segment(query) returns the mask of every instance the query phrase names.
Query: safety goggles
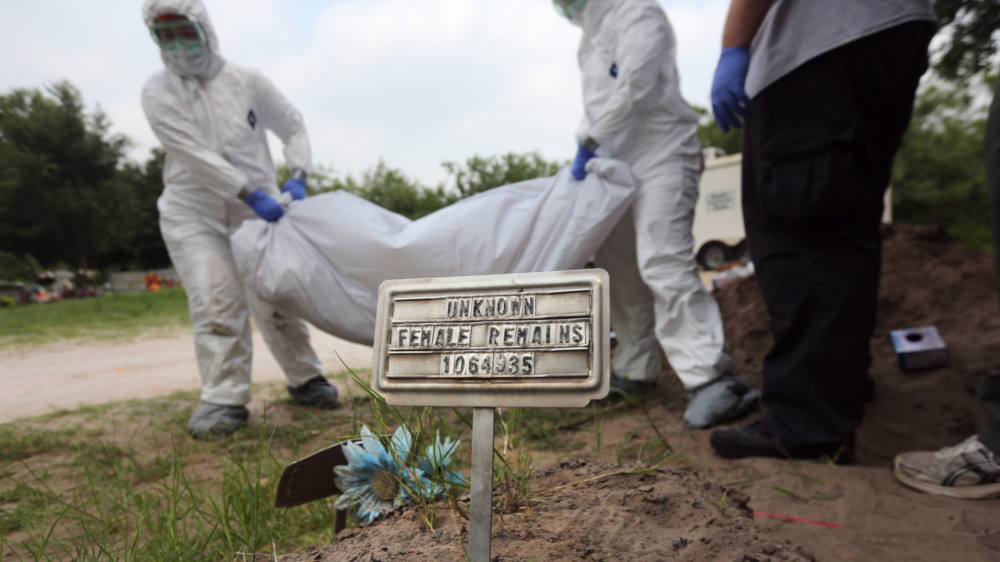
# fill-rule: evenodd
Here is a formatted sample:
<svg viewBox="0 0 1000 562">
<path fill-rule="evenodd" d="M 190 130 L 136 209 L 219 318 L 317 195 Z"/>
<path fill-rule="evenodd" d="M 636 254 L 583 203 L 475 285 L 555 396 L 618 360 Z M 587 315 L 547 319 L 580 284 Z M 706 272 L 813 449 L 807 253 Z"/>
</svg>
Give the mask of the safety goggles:
<svg viewBox="0 0 1000 562">
<path fill-rule="evenodd" d="M 205 35 L 200 25 L 196 22 L 185 19 L 171 19 L 166 21 L 156 21 L 150 27 L 150 32 L 157 45 L 162 49 L 168 51 L 174 51 L 181 47 L 187 50 L 196 50 L 202 48 L 205 44 Z"/>
<path fill-rule="evenodd" d="M 568 19 L 573 19 L 573 16 L 580 13 L 587 2 L 587 0 L 553 0 L 553 5 L 559 13 Z"/>
</svg>

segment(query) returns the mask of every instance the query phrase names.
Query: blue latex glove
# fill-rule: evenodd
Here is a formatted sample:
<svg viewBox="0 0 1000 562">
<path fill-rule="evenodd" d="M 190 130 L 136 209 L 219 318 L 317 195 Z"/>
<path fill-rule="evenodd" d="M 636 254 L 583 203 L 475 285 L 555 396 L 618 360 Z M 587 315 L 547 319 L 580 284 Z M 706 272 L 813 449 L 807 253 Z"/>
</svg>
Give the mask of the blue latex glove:
<svg viewBox="0 0 1000 562">
<path fill-rule="evenodd" d="M 571 167 L 571 173 L 574 179 L 579 181 L 584 179 L 587 174 L 585 167 L 590 160 L 595 157 L 596 153 L 583 147 L 579 142 L 577 153 Z"/>
<path fill-rule="evenodd" d="M 728 132 L 729 127 L 741 128 L 740 118 L 749 115 L 752 105 L 752 101 L 747 95 L 744 88 L 749 62 L 750 55 L 748 47 L 725 47 L 722 52 L 714 77 L 711 93 L 712 106 L 715 119 L 724 132 Z"/>
<path fill-rule="evenodd" d="M 275 200 L 270 196 L 258 188 L 246 198 L 246 202 L 255 212 L 259 217 L 269 222 L 277 221 L 284 213 L 283 207 Z"/>
<path fill-rule="evenodd" d="M 302 180 L 295 178 L 291 178 L 283 184 L 281 191 L 290 193 L 294 201 L 295 200 L 302 200 L 306 198 L 307 193 L 306 184 Z"/>
</svg>

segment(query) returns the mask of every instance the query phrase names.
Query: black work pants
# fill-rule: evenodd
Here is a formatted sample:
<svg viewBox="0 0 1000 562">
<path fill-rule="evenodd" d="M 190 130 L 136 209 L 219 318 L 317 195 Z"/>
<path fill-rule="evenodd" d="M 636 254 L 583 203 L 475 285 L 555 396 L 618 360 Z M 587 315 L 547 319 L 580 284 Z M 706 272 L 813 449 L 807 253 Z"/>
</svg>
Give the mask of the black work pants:
<svg viewBox="0 0 1000 562">
<path fill-rule="evenodd" d="M 865 37 L 813 59 L 766 88 L 755 97 L 753 110 L 745 122 L 743 165 L 743 211 L 749 245 L 768 312 L 774 345 L 764 360 L 763 402 L 768 414 L 762 419 L 771 431 L 789 443 L 835 443 L 847 438 L 862 421 L 866 379 L 870 362 L 870 340 L 874 328 L 881 261 L 880 219 L 883 213 L 883 195 L 890 181 L 892 161 L 911 116 L 914 96 L 919 79 L 927 67 L 927 45 L 935 29 L 931 22 L 911 22 Z"/>
</svg>

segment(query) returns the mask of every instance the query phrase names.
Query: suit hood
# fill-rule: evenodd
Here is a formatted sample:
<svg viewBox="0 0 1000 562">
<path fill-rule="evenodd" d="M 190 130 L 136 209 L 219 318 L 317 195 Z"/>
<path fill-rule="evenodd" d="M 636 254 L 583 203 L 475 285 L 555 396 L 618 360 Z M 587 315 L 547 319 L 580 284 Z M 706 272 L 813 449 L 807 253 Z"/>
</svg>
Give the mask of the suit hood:
<svg viewBox="0 0 1000 562">
<path fill-rule="evenodd" d="M 196 77 L 203 79 L 210 79 L 215 77 L 221 69 L 225 62 L 221 54 L 218 38 L 204 5 L 200 0 L 145 0 L 142 9 L 143 20 L 147 28 L 151 26 L 157 17 L 164 14 L 174 14 L 181 15 L 199 24 L 206 38 L 206 47 L 211 58 L 207 75 Z M 161 58 L 167 68 L 179 75 L 189 77 L 184 68 L 180 66 L 169 56 L 167 51 L 161 50 Z"/>
</svg>

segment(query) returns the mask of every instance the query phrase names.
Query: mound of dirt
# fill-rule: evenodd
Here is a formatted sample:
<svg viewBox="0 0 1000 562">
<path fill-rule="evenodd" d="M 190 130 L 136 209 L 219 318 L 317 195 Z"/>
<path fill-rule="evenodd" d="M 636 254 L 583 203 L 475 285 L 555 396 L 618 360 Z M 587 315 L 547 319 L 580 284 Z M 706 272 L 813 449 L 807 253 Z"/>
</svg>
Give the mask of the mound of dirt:
<svg viewBox="0 0 1000 562">
<path fill-rule="evenodd" d="M 986 418 L 974 395 L 974 388 L 982 374 L 1000 370 L 1000 324 L 991 257 L 954 241 L 938 226 L 893 225 L 883 229 L 883 263 L 877 324 L 871 343 L 873 361 L 870 372 L 876 383 L 876 398 L 868 404 L 866 417 L 857 437 L 861 463 L 885 465 L 886 460 L 903 450 L 931 450 L 955 443 L 975 433 Z M 760 387 L 763 358 L 773 343 L 767 326 L 766 309 L 754 278 L 749 277 L 722 287 L 716 294 L 723 316 L 727 339 L 733 348 L 738 372 Z M 951 362 L 947 367 L 913 372 L 901 371 L 889 337 L 890 330 L 935 325 L 949 348 Z"/>
<path fill-rule="evenodd" d="M 494 514 L 491 559 L 507 561 L 554 560 L 626 560 L 638 562 L 669 559 L 698 561 L 709 560 L 810 560 L 813 556 L 786 543 L 779 542 L 759 530 L 747 505 L 749 497 L 741 491 L 725 488 L 695 473 L 665 470 L 643 475 L 625 474 L 621 467 L 609 463 L 576 459 L 562 462 L 535 473 L 533 492 L 540 500 L 529 515 L 523 512 L 501 516 Z M 280 558 L 282 562 L 331 561 L 348 562 L 464 560 L 463 546 L 467 540 L 467 521 L 454 515 L 447 507 L 440 507 L 433 532 L 425 528 L 416 509 L 410 506 L 370 525 L 342 532 L 337 544 Z"/>
</svg>

